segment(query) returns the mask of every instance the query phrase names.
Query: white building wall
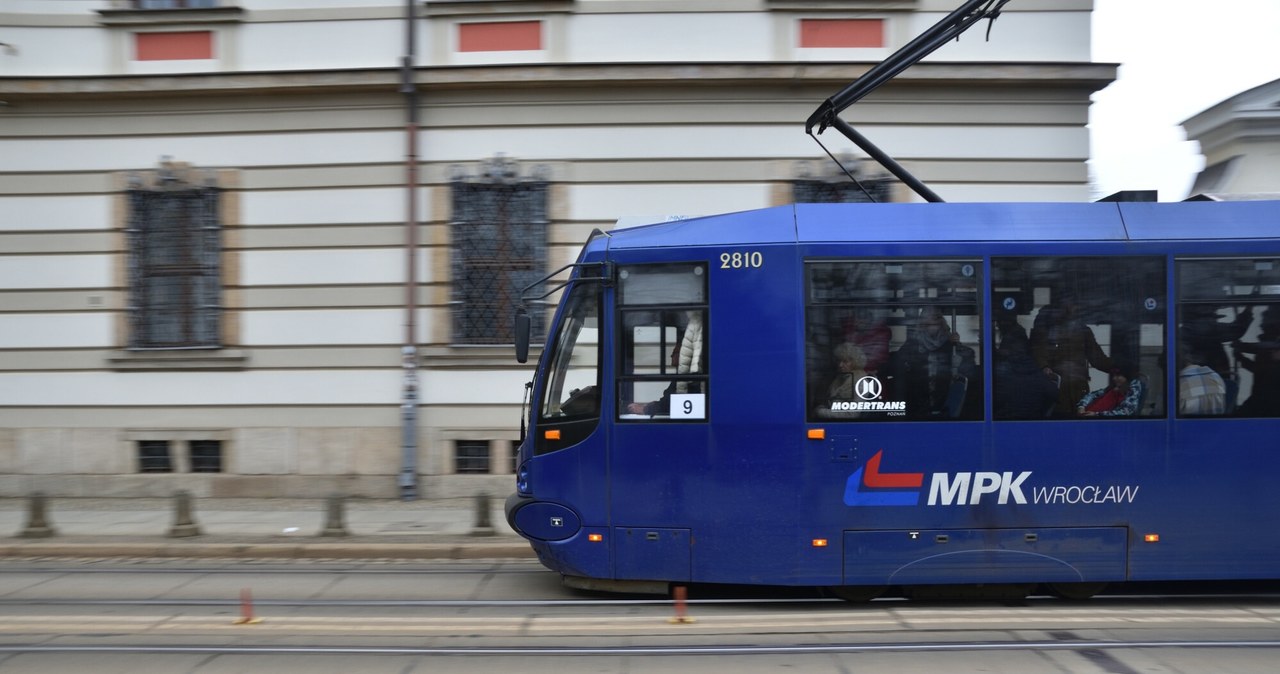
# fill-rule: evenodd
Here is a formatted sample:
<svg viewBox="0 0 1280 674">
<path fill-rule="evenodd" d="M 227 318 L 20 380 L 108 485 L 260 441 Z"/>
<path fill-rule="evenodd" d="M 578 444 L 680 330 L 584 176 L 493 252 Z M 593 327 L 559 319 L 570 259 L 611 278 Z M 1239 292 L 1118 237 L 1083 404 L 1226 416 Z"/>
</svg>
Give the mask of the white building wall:
<svg viewBox="0 0 1280 674">
<path fill-rule="evenodd" d="M 19 45 L 18 56 L 0 56 L 0 170 L 0 496 L 42 489 L 54 494 L 158 494 L 162 484 L 136 473 L 137 440 L 218 438 L 225 443 L 227 475 L 181 477 L 199 495 L 394 495 L 399 462 L 400 346 L 404 338 L 405 117 L 395 68 L 403 47 L 402 5 L 374 0 L 242 0 L 236 21 L 176 23 L 167 28 L 215 31 L 216 59 L 136 63 L 127 54 L 133 31 L 159 29 L 98 15 L 113 3 L 11 1 L 0 6 L 1 39 Z M 934 17 L 883 11 L 890 43 L 885 49 L 799 49 L 798 19 L 847 16 L 839 12 L 766 12 L 761 0 L 728 0 L 683 12 L 683 3 L 656 3 L 663 12 L 637 12 L 644 3 L 581 0 L 570 14 L 431 15 L 427 5 L 419 35 L 421 110 L 417 322 L 422 355 L 419 462 L 428 494 L 464 495 L 478 482 L 451 475 L 454 440 L 492 439 L 495 490 L 509 487 L 503 461 L 518 432 L 521 396 L 531 368 L 515 364 L 508 347 L 457 347 L 450 344 L 449 174 L 501 154 L 551 172 L 550 267 L 570 261 L 590 231 L 634 214 L 712 214 L 781 204 L 802 164 L 825 168 L 827 161 L 800 124 L 819 102 Z M 1035 12 L 1006 11 L 986 44 L 979 28 L 932 59 L 964 66 L 961 70 L 916 69 L 911 85 L 888 88 L 844 115 L 950 200 L 1086 200 L 1088 81 L 1062 88 L 1056 71 L 1007 84 L 1001 68 L 968 68 L 971 61 L 1088 63 L 1088 1 L 1044 0 Z M 232 339 L 215 353 L 176 358 L 125 351 L 129 301 L 120 191 L 130 173 L 151 172 L 165 157 L 220 176 L 226 188 L 224 319 Z M 458 54 L 452 41 L 460 21 L 544 19 L 544 50 Z M 823 139 L 838 152 L 850 149 L 829 132 Z M 936 14 L 945 2 L 930 0 L 917 6 Z"/>
</svg>

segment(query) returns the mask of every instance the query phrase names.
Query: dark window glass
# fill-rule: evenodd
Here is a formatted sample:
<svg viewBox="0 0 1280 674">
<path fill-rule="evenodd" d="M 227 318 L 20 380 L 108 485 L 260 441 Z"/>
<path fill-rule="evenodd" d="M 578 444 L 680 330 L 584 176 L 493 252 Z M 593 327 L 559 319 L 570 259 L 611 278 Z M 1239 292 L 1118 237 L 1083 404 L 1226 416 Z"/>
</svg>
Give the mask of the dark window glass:
<svg viewBox="0 0 1280 674">
<path fill-rule="evenodd" d="M 166 177 L 153 187 L 134 187 L 128 191 L 128 212 L 130 348 L 163 349 L 219 346 L 219 326 L 221 311 L 221 231 L 219 209 L 219 189 L 211 186 L 194 186 Z"/>
<path fill-rule="evenodd" d="M 1025 257 L 1021 258 L 993 258 L 991 307 L 996 339 L 993 355 L 993 405 L 995 419 L 1094 418 L 1164 417 L 1166 282 L 1164 257 Z"/>
<path fill-rule="evenodd" d="M 455 472 L 459 474 L 488 474 L 490 470 L 490 442 L 485 440 L 456 440 L 455 445 Z"/>
<path fill-rule="evenodd" d="M 217 440 L 198 440 L 189 442 L 189 447 L 191 462 L 191 471 L 197 473 L 215 473 L 222 472 L 222 442 Z"/>
<path fill-rule="evenodd" d="M 136 0 L 135 5 L 140 9 L 175 9 L 198 8 L 210 8 L 218 6 L 218 0 Z"/>
<path fill-rule="evenodd" d="M 1177 409 L 1179 416 L 1222 416 L 1271 417 L 1280 416 L 1280 258 L 1227 258 L 1223 259 L 1177 260 L 1176 264 L 1178 291 L 1178 340 L 1177 345 L 1178 391 Z"/>
<path fill-rule="evenodd" d="M 162 440 L 151 440 L 147 441 L 138 441 L 139 472 L 146 473 L 170 473 L 174 471 L 169 442 Z"/>
<path fill-rule="evenodd" d="M 806 380 L 810 420 L 977 420 L 982 418 L 981 333 L 981 262 L 974 260 L 809 261 L 806 268 Z"/>
<path fill-rule="evenodd" d="M 622 419 L 704 421 L 707 417 L 709 356 L 708 349 L 706 287 L 706 265 L 701 263 L 623 266 L 618 273 L 621 330 L 618 335 L 621 363 L 618 416 Z"/>
<path fill-rule="evenodd" d="M 559 426 L 564 422 L 587 422 L 562 431 L 574 441 L 580 441 L 595 427 L 600 415 L 599 374 L 600 350 L 600 282 L 578 280 L 572 286 L 561 317 L 560 323 L 543 376 L 539 422 L 543 425 Z M 572 445 L 569 437 L 563 443 L 536 445 L 540 453 Z"/>
<path fill-rule="evenodd" d="M 489 163 L 480 177 L 458 177 L 451 184 L 453 220 L 450 225 L 452 238 L 453 342 L 459 344 L 513 344 L 511 311 L 519 302 L 521 290 L 544 277 L 546 264 L 548 182 L 540 178 L 520 178 L 512 161 L 499 159 Z M 545 333 L 545 315 L 541 310 L 531 313 L 533 339 L 538 342 Z"/>
<path fill-rule="evenodd" d="M 828 180 L 801 179 L 793 181 L 793 202 L 798 203 L 859 203 L 866 202 L 885 203 L 891 200 L 892 181 L 888 179 L 860 179 L 861 187 L 842 174 L 835 174 Z"/>
</svg>

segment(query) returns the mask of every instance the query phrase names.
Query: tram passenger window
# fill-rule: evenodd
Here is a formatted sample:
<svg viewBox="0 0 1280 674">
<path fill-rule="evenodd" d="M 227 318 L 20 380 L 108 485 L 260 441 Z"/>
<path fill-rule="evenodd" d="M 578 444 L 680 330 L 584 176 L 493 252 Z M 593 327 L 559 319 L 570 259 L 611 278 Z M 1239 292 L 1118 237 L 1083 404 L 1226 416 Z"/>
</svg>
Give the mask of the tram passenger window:
<svg viewBox="0 0 1280 674">
<path fill-rule="evenodd" d="M 1166 281 L 1164 259 L 1159 257 L 992 258 L 992 319 L 997 342 L 993 349 L 993 409 L 996 420 L 1059 418 L 1111 418 L 1164 416 Z"/>
<path fill-rule="evenodd" d="M 619 269 L 619 311 L 618 352 L 621 356 L 618 381 L 618 417 L 623 420 L 642 421 L 701 421 L 707 418 L 708 350 L 705 264 L 682 263 L 678 264 L 625 266 Z"/>
<path fill-rule="evenodd" d="M 983 413 L 983 389 L 981 371 L 980 262 L 971 260 L 861 260 L 808 262 L 806 269 L 806 381 L 810 421 L 830 419 L 868 421 L 916 420 L 981 420 Z"/>
<path fill-rule="evenodd" d="M 1280 416 L 1280 259 L 1274 258 L 1179 259 L 1176 263 L 1178 294 L 1177 366 L 1178 370 L 1178 415 L 1184 417 L 1224 416 L 1269 417 Z"/>
</svg>

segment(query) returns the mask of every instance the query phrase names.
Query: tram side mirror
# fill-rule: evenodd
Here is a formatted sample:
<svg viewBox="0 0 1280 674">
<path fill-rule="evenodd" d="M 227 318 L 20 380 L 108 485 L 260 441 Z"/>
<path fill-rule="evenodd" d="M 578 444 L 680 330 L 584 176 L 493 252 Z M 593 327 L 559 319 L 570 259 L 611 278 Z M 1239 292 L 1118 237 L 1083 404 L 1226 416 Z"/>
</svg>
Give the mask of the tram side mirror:
<svg viewBox="0 0 1280 674">
<path fill-rule="evenodd" d="M 526 308 L 522 306 L 517 308 L 515 316 L 514 332 L 517 363 L 527 363 L 531 331 L 531 320 Z"/>
</svg>

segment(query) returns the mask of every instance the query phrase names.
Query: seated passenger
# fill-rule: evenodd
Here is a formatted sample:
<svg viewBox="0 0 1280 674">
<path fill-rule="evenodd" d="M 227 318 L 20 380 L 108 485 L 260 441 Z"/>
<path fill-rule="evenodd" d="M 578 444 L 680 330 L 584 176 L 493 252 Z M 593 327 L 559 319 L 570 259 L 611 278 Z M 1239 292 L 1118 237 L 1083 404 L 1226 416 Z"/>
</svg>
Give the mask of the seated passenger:
<svg viewBox="0 0 1280 674">
<path fill-rule="evenodd" d="M 893 354 L 897 393 L 903 397 L 907 405 L 907 416 L 915 418 L 946 417 L 953 379 L 960 376 L 971 378 L 976 371 L 974 350 L 959 343 L 959 336 L 951 331 L 944 316 L 935 308 L 927 308 L 921 314 L 917 325 L 900 348 Z"/>
<path fill-rule="evenodd" d="M 877 319 L 871 309 L 860 308 L 844 321 L 844 338 L 846 342 L 860 349 L 864 355 L 865 365 L 866 374 L 876 375 L 889 359 L 889 347 L 891 339 L 891 330 L 882 319 Z"/>
<path fill-rule="evenodd" d="M 1090 392 L 1083 397 L 1077 405 L 1077 415 L 1081 417 L 1109 417 L 1138 416 L 1144 391 L 1143 381 L 1136 377 L 1136 372 L 1126 364 L 1119 364 L 1110 371 L 1110 383 L 1107 387 Z"/>
<path fill-rule="evenodd" d="M 1227 393 L 1225 381 L 1214 369 L 1204 364 L 1193 362 L 1192 355 L 1180 354 L 1180 368 L 1178 378 L 1178 414 L 1184 416 L 1208 416 L 1225 414 Z"/>
<path fill-rule="evenodd" d="M 865 368 L 867 361 L 863 350 L 853 343 L 845 342 L 837 346 L 832 352 L 839 371 L 828 387 L 828 403 L 817 410 L 819 416 L 830 418 L 846 418 L 858 416 L 858 412 L 844 411 L 836 411 L 832 409 L 833 403 L 857 400 L 855 389 L 857 382 L 868 374 Z"/>
</svg>

